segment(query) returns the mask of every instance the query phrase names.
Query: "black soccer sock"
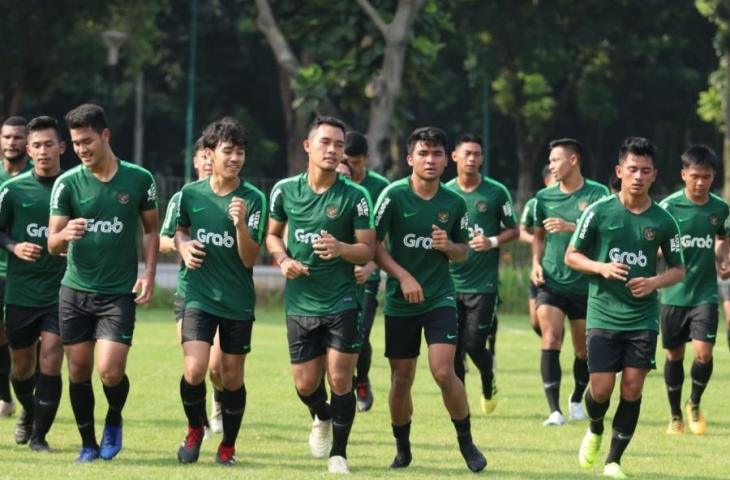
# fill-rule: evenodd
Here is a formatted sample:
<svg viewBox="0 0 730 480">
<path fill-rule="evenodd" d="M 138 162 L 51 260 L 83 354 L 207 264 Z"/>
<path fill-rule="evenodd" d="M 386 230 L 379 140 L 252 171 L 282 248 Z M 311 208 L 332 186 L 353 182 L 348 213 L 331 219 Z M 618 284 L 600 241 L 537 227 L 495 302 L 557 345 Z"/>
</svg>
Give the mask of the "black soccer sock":
<svg viewBox="0 0 730 480">
<path fill-rule="evenodd" d="M 205 409 L 205 397 L 206 389 L 204 381 L 197 385 L 192 385 L 187 382 L 183 375 L 180 382 L 180 394 L 182 401 L 184 410 L 190 427 L 195 428 L 203 428 L 203 412 Z"/>
<path fill-rule="evenodd" d="M 307 396 L 303 395 L 297 391 L 297 393 L 302 402 L 309 408 L 310 414 L 313 418 L 314 414 L 321 420 L 330 420 L 332 417 L 330 411 L 330 405 L 327 404 L 327 395 L 323 380 L 321 381 L 317 389 L 311 394 Z"/>
<path fill-rule="evenodd" d="M 122 422 L 122 411 L 128 396 L 130 385 L 127 375 L 125 374 L 117 385 L 111 386 L 103 386 L 104 391 L 108 404 L 108 410 L 105 421 L 105 424 L 111 426 L 119 426 Z"/>
<path fill-rule="evenodd" d="M 691 369 L 692 387 L 691 389 L 690 400 L 692 404 L 697 405 L 700 403 L 701 397 L 710 379 L 713 369 L 713 359 L 711 358 L 707 363 L 701 363 L 696 360 L 693 363 Z"/>
<path fill-rule="evenodd" d="M 451 419 L 456 431 L 460 451 L 466 459 L 469 452 L 467 448 L 471 446 L 473 443 L 471 432 L 470 415 L 468 415 L 461 420 Z"/>
<path fill-rule="evenodd" d="M 343 395 L 338 395 L 332 392 L 331 397 L 332 433 L 333 442 L 330 453 L 330 457 L 337 456 L 347 457 L 346 452 L 349 435 L 355 415 L 356 407 L 356 399 L 354 393 L 351 391 Z"/>
<path fill-rule="evenodd" d="M 683 363 L 683 359 L 675 361 L 671 361 L 667 359 L 664 366 L 664 374 L 665 384 L 672 417 L 682 417 L 681 402 L 682 388 L 685 376 Z"/>
<path fill-rule="evenodd" d="M 602 435 L 604 431 L 604 423 L 603 421 L 610 404 L 610 399 L 602 403 L 597 402 L 591 395 L 590 391 L 585 392 L 585 400 L 586 412 L 590 421 L 589 427 L 591 432 L 597 435 Z"/>
<path fill-rule="evenodd" d="M 464 352 L 461 345 L 461 339 L 459 339 L 456 348 L 454 358 L 454 370 L 457 377 L 465 384 L 465 361 Z"/>
<path fill-rule="evenodd" d="M 498 319 L 496 315 L 493 316 L 492 327 L 489 333 L 488 340 L 489 350 L 493 356 L 497 355 L 496 354 L 496 342 L 498 327 Z"/>
<path fill-rule="evenodd" d="M 225 389 L 222 392 L 222 413 L 223 433 L 222 444 L 230 447 L 234 446 L 238 435 L 244 414 L 246 404 L 247 392 L 244 384 L 238 389 L 233 391 Z"/>
<path fill-rule="evenodd" d="M 613 432 L 609 452 L 605 463 L 620 463 L 621 458 L 633 435 L 637 425 L 640 412 L 641 401 L 641 397 L 635 401 L 629 401 L 621 398 L 613 420 Z"/>
<path fill-rule="evenodd" d="M 98 448 L 95 435 L 94 415 L 95 400 L 91 380 L 79 383 L 70 382 L 69 387 L 69 395 L 72 408 L 77 425 L 81 438 L 83 446 Z"/>
<path fill-rule="evenodd" d="M 11 402 L 12 398 L 10 386 L 10 380 L 11 360 L 9 348 L 8 344 L 6 343 L 0 346 L 0 400 L 7 402 Z"/>
<path fill-rule="evenodd" d="M 411 421 L 407 423 L 399 426 L 392 424 L 392 429 L 393 435 L 396 441 L 397 452 L 392 464 L 391 463 L 391 468 L 402 468 L 406 467 L 411 463 L 412 459 L 410 444 L 410 437 Z"/>
<path fill-rule="evenodd" d="M 487 398 L 492 398 L 493 370 L 493 358 L 492 351 L 486 348 L 485 337 L 479 338 L 470 338 L 465 343 L 466 350 L 469 356 L 479 371 L 481 379 L 483 395 Z"/>
<path fill-rule="evenodd" d="M 562 374 L 560 364 L 560 350 L 553 350 L 543 349 L 541 352 L 541 364 L 540 366 L 544 389 L 551 413 L 555 411 L 561 412 L 559 404 L 559 396 L 561 377 Z"/>
<path fill-rule="evenodd" d="M 372 361 L 372 346 L 368 338 L 364 340 L 357 362 L 356 373 L 356 382 L 369 382 L 369 373 Z"/>
<path fill-rule="evenodd" d="M 581 359 L 575 356 L 573 367 L 574 389 L 569 402 L 577 403 L 581 403 L 585 391 L 589 381 L 589 374 L 587 362 L 587 359 Z"/>
<path fill-rule="evenodd" d="M 24 380 L 19 380 L 11 377 L 12 385 L 17 399 L 25 411 L 28 419 L 30 422 L 34 417 L 34 392 L 36 380 L 34 375 L 29 378 Z"/>
<path fill-rule="evenodd" d="M 62 392 L 62 380 L 60 375 L 51 376 L 40 373 L 36 382 L 35 395 L 35 412 L 32 438 L 42 440 L 44 439 L 54 421 L 59 405 Z"/>
</svg>

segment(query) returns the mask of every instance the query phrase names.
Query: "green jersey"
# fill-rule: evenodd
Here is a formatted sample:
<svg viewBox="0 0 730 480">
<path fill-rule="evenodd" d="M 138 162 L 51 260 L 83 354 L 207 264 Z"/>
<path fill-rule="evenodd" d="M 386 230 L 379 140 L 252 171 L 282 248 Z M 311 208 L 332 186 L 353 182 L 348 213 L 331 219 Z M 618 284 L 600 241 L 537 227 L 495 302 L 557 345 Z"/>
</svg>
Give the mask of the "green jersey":
<svg viewBox="0 0 730 480">
<path fill-rule="evenodd" d="M 469 223 L 468 230 L 468 235 L 470 239 L 482 234 L 487 237 L 497 236 L 504 228 L 512 228 L 516 226 L 516 221 L 511 196 L 504 185 L 488 177 L 483 177 L 481 183 L 471 192 L 462 191 L 455 177 L 445 185 L 450 188 L 462 197 L 466 203 Z M 485 252 L 476 252 L 470 249 L 466 262 L 450 263 L 450 271 L 456 291 L 462 293 L 496 293 L 498 289 L 499 276 L 498 272 L 500 256 L 498 248 L 493 248 Z"/>
<path fill-rule="evenodd" d="M 347 243 L 356 242 L 355 230 L 373 230 L 372 207 L 369 195 L 364 188 L 341 176 L 323 193 L 315 193 L 308 184 L 308 173 L 303 173 L 277 182 L 271 193 L 270 217 L 274 220 L 287 223 L 288 229 L 286 243 L 287 255 L 308 267 L 309 275 L 286 280 L 285 295 L 286 315 L 317 316 L 329 315 L 359 307 L 358 291 L 354 276 L 354 265 L 340 257 L 328 260 L 322 259 L 315 254 L 312 244 L 319 239 L 322 231 L 326 231 L 338 240 Z"/>
<path fill-rule="evenodd" d="M 160 231 L 160 235 L 165 237 L 174 238 L 176 231 L 180 200 L 182 191 L 178 191 L 169 199 L 162 226 Z M 176 296 L 184 298 L 185 296 L 187 281 L 186 277 L 187 268 L 181 260 L 177 276 Z"/>
<path fill-rule="evenodd" d="M 532 197 L 525 203 L 520 219 L 520 224 L 526 227 L 530 231 L 533 229 L 535 217 L 534 214 L 534 210 L 536 201 L 536 197 Z"/>
<path fill-rule="evenodd" d="M 725 224 L 729 209 L 727 203 L 718 196 L 711 194 L 707 203 L 699 205 L 687 198 L 683 189 L 669 196 L 659 204 L 676 219 L 679 226 L 685 263 L 685 275 L 682 281 L 660 291 L 660 300 L 663 305 L 684 306 L 694 306 L 702 304 L 718 304 L 718 297 L 717 275 L 715 263 L 715 240 L 717 236 L 726 237 L 727 233 Z"/>
<path fill-rule="evenodd" d="M 571 223 L 576 223 L 588 206 L 609 194 L 608 189 L 603 185 L 588 179 L 584 179 L 583 187 L 574 192 L 567 194 L 560 190 L 560 184 L 556 183 L 539 191 L 536 195 L 536 201 L 534 209 L 534 226 L 543 226 L 543 221 L 548 218 L 558 218 Z M 570 232 L 558 232 L 552 233 L 546 231 L 543 257 L 541 263 L 546 286 L 551 290 L 565 294 L 578 295 L 586 295 L 588 291 L 588 279 L 581 273 L 568 268 L 564 262 L 564 256 L 572 235 Z"/>
<path fill-rule="evenodd" d="M 396 278 L 389 276 L 386 283 L 386 291 L 384 311 L 386 315 L 399 316 L 408 316 L 417 315 L 441 307 L 455 307 L 455 293 L 453 281 L 449 272 L 449 259 L 443 252 L 432 249 L 432 224 L 446 231 L 451 241 L 461 243 L 468 243 L 468 219 L 465 201 L 456 193 L 442 184 L 434 197 L 427 201 L 413 193 L 409 177 L 394 182 L 381 193 L 376 206 L 376 221 L 377 237 L 380 242 L 388 238 L 387 248 L 394 260 L 417 280 L 423 290 L 424 302 L 417 304 L 411 304 L 406 301 L 400 288 L 400 283 Z"/>
<path fill-rule="evenodd" d="M 54 184 L 51 199 L 51 215 L 86 219 L 86 231 L 81 239 L 69 243 L 67 268 L 61 284 L 76 290 L 106 294 L 130 294 L 137 278 L 137 236 L 140 222 L 139 217 L 141 212 L 157 209 L 157 188 L 152 174 L 142 167 L 120 160 L 116 174 L 108 181 L 102 182 L 83 165 L 79 165 L 61 175 Z"/>
<path fill-rule="evenodd" d="M 48 210 L 53 182 L 57 177 L 38 177 L 32 170 L 11 178 L 0 186 L 0 229 L 6 231 L 10 238 L 17 242 L 29 242 L 43 247 L 40 256 L 35 262 L 24 261 L 10 254 L 7 269 L 8 280 L 5 291 L 5 304 L 27 307 L 46 307 L 58 303 L 58 291 L 66 266 L 66 258 L 50 255 L 47 248 L 48 228 Z"/>
<path fill-rule="evenodd" d="M 571 239 L 571 245 L 595 261 L 621 263 L 630 267 L 628 279 L 639 277 L 651 277 L 656 275 L 658 252 L 660 248 L 669 267 L 681 266 L 684 262 L 681 248 L 677 223 L 669 213 L 653 202 L 649 208 L 640 214 L 635 214 L 627 210 L 615 194 L 591 205 L 583 214 Z M 595 328 L 622 331 L 647 330 L 658 330 L 659 311 L 656 291 L 643 298 L 635 298 L 624 282 L 606 279 L 599 275 L 593 275 L 588 277 L 590 282 L 587 311 L 587 329 Z"/>
<path fill-rule="evenodd" d="M 211 178 L 206 178 L 183 187 L 180 199 L 177 223 L 190 229 L 190 237 L 204 244 L 205 256 L 201 267 L 187 271 L 187 284 L 184 292 L 186 309 L 197 309 L 226 319 L 242 321 L 254 321 L 255 294 L 252 270 L 244 265 L 238 253 L 236 230 L 228 213 L 230 202 L 235 197 L 243 199 L 246 205 L 246 222 L 249 235 L 259 244 L 263 243 L 266 227 L 266 202 L 264 194 L 250 183 L 242 181 L 238 188 L 223 197 L 214 193 L 210 185 Z"/>
<path fill-rule="evenodd" d="M 4 249 L 0 249 L 0 279 L 4 279 L 6 277 L 8 265 L 9 252 Z M 15 177 L 12 175 L 4 168 L 0 167 L 0 184 L 1 184 Z M 15 175 L 16 176 L 29 171 L 33 169 L 33 164 L 31 160 L 27 160 L 26 165 L 20 172 Z"/>
<path fill-rule="evenodd" d="M 359 184 L 361 186 L 367 190 L 370 196 L 371 201 L 377 200 L 382 192 L 390 183 L 386 178 L 379 174 L 368 169 L 364 178 Z M 380 282 L 380 269 L 375 269 L 372 274 L 368 277 L 367 282 Z"/>
</svg>

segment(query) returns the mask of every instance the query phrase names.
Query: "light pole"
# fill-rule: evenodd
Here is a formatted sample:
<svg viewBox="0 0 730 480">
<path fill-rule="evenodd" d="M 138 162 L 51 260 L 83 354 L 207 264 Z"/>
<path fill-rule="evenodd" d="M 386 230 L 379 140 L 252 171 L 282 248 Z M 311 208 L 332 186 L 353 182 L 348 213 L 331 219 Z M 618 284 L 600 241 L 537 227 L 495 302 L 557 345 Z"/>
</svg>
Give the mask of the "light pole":
<svg viewBox="0 0 730 480">
<path fill-rule="evenodd" d="M 118 65 L 120 47 L 123 45 L 128 37 L 128 33 L 114 30 L 106 30 L 101 33 L 102 40 L 107 48 L 108 89 L 107 90 L 107 109 L 108 117 L 112 119 L 112 112 L 114 88 L 116 66 Z"/>
</svg>

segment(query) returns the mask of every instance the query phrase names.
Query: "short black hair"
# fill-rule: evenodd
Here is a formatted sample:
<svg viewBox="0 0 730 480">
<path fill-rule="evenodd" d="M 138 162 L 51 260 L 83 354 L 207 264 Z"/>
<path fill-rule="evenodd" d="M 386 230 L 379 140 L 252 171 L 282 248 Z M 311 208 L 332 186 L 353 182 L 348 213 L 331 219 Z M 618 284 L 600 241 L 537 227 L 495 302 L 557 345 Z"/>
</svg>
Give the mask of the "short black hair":
<svg viewBox="0 0 730 480">
<path fill-rule="evenodd" d="M 58 122 L 55 118 L 48 116 L 39 116 L 32 119 L 27 125 L 27 130 L 29 134 L 34 132 L 51 129 L 55 131 L 59 142 L 62 140 L 62 135 L 60 127 Z"/>
<path fill-rule="evenodd" d="M 23 127 L 27 126 L 28 122 L 24 117 L 20 116 L 9 116 L 2 124 L 2 126 Z"/>
<path fill-rule="evenodd" d="M 194 154 L 204 149 L 205 147 L 204 141 L 204 137 L 202 136 L 201 136 L 194 142 L 193 147 L 193 154 Z"/>
<path fill-rule="evenodd" d="M 611 190 L 616 191 L 620 191 L 622 183 L 621 179 L 617 176 L 615 172 L 612 172 L 609 178 L 609 186 Z"/>
<path fill-rule="evenodd" d="M 409 136 L 407 140 L 407 154 L 412 154 L 415 147 L 418 142 L 421 141 L 430 146 L 442 146 L 445 151 L 448 141 L 445 131 L 437 127 L 428 126 L 426 127 L 421 127 L 414 130 Z"/>
<path fill-rule="evenodd" d="M 656 148 L 647 138 L 641 137 L 627 137 L 619 149 L 618 162 L 621 163 L 625 160 L 629 153 L 638 156 L 646 156 L 651 158 L 653 165 L 655 162 Z"/>
<path fill-rule="evenodd" d="M 700 166 L 708 166 L 713 169 L 713 171 L 717 172 L 719 168 L 719 161 L 714 151 L 709 146 L 702 144 L 696 144 L 689 147 L 681 156 L 682 164 L 683 168 L 688 168 L 693 165 Z"/>
<path fill-rule="evenodd" d="M 582 162 L 584 150 L 582 144 L 578 140 L 571 138 L 560 138 L 558 139 L 552 140 L 549 144 L 550 149 L 561 147 L 576 155 L 578 158 L 579 162 Z"/>
<path fill-rule="evenodd" d="M 468 133 L 463 133 L 458 136 L 455 141 L 454 149 L 456 149 L 463 143 L 476 143 L 483 147 L 482 137 L 476 134 L 467 132 Z"/>
<path fill-rule="evenodd" d="M 308 128 L 308 137 L 311 133 L 322 125 L 328 125 L 340 129 L 343 134 L 343 138 L 346 134 L 346 127 L 344 123 L 336 117 L 330 116 L 316 116 L 310 124 Z"/>
<path fill-rule="evenodd" d="M 104 129 L 108 128 L 105 112 L 101 106 L 94 104 L 83 104 L 68 112 L 65 116 L 65 122 L 70 130 L 86 128 L 91 128 L 98 133 L 101 134 Z"/>
<path fill-rule="evenodd" d="M 224 117 L 213 122 L 206 127 L 202 134 L 202 139 L 204 148 L 215 149 L 220 143 L 229 142 L 237 146 L 245 149 L 247 145 L 248 141 L 247 133 L 245 129 L 238 121 L 231 117 Z"/>
<path fill-rule="evenodd" d="M 349 156 L 359 156 L 368 154 L 368 149 L 367 140 L 365 136 L 361 133 L 356 131 L 348 131 L 345 137 L 345 154 Z"/>
<path fill-rule="evenodd" d="M 551 173 L 549 167 L 549 165 L 545 165 L 542 170 L 542 177 L 540 177 L 544 179 L 547 177 L 552 174 Z"/>
</svg>

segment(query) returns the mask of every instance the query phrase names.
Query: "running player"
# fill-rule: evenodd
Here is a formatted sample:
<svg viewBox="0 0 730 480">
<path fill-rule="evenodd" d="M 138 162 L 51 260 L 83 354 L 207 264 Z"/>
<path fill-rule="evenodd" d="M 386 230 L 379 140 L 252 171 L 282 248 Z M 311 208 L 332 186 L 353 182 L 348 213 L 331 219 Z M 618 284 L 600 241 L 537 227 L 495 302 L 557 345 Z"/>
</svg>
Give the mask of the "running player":
<svg viewBox="0 0 730 480">
<path fill-rule="evenodd" d="M 246 406 L 246 390 L 244 380 L 245 358 L 251 350 L 251 334 L 254 319 L 255 295 L 253 280 L 253 268 L 264 238 L 266 203 L 263 193 L 251 184 L 238 178 L 245 160 L 246 130 L 229 116 L 213 123 L 203 131 L 204 152 L 213 162 L 212 176 L 183 187 L 180 199 L 176 243 L 188 270 L 184 314 L 182 322 L 182 342 L 184 354 L 184 373 L 180 383 L 180 393 L 188 424 L 188 434 L 178 452 L 178 460 L 182 463 L 197 462 L 204 433 L 203 417 L 205 409 L 205 377 L 210 357 L 210 349 L 217 331 L 220 339 L 222 393 L 221 393 L 223 437 L 216 454 L 216 463 L 227 466 L 235 464 L 235 444 Z"/>
<path fill-rule="evenodd" d="M 487 460 L 474 444 L 471 435 L 470 415 L 464 385 L 455 373 L 454 366 L 458 329 L 454 284 L 449 273 L 449 261 L 465 261 L 468 255 L 468 221 L 465 200 L 439 182 L 448 161 L 445 150 L 447 142 L 446 134 L 437 127 L 421 127 L 412 132 L 407 141 L 407 162 L 413 168 L 410 176 L 393 183 L 382 192 L 376 207 L 376 226 L 377 232 L 376 263 L 388 273 L 384 311 L 385 315 L 385 354 L 389 359 L 391 370 L 391 384 L 389 402 L 393 434 L 396 440 L 397 452 L 390 468 L 405 468 L 411 463 L 410 433 L 413 404 L 411 394 L 421 342 L 421 331 L 425 330 L 430 370 L 441 391 L 443 401 L 456 430 L 460 451 L 470 471 L 482 471 L 486 466 Z"/>
<path fill-rule="evenodd" d="M 590 386 L 585 399 L 590 426 L 580 446 L 579 463 L 586 469 L 594 464 L 600 446 L 604 425 L 603 418 L 608 408 L 617 373 L 621 372 L 620 399 L 613 421 L 613 434 L 603 473 L 611 478 L 626 478 L 619 465 L 623 453 L 631 439 L 638 421 L 644 380 L 649 370 L 655 367 L 655 354 L 659 315 L 659 307 L 656 290 L 680 281 L 684 273 L 678 226 L 672 216 L 652 201 L 647 192 L 656 178 L 655 149 L 645 138 L 626 139 L 619 151 L 619 164 L 616 168 L 617 175 L 622 179 L 621 191 L 590 206 L 582 216 L 565 255 L 566 265 L 587 274 L 590 282 L 587 316 Z M 657 253 L 660 248 L 668 266 L 666 271 L 657 274 Z"/>
<path fill-rule="evenodd" d="M 718 292 L 716 264 L 728 265 L 727 233 L 725 223 L 728 216 L 728 206 L 724 200 L 709 192 L 720 164 L 712 149 L 704 145 L 693 145 L 683 154 L 681 176 L 685 184 L 683 189 L 669 196 L 659 204 L 679 222 L 686 272 L 683 281 L 660 291 L 662 343 L 667 352 L 664 367 L 664 375 L 671 415 L 667 434 L 681 434 L 684 430 L 684 423 L 680 404 L 684 379 L 684 355 L 686 342 L 691 341 L 694 355 L 691 371 L 691 394 L 685 405 L 690 429 L 696 435 L 705 434 L 706 420 L 700 409 L 700 401 L 713 370 L 713 350 L 718 324 Z M 730 276 L 730 271 L 724 269 L 719 273 L 724 277 Z M 715 253 L 716 241 L 718 253 L 717 259 Z"/>
<path fill-rule="evenodd" d="M 129 392 L 129 381 L 125 371 L 135 323 L 135 305 L 149 302 L 152 297 L 159 244 L 156 184 L 152 175 L 145 169 L 118 159 L 112 151 L 109 143 L 111 135 L 103 108 L 87 103 L 70 111 L 65 117 L 75 151 L 82 163 L 61 175 L 55 182 L 51 197 L 48 248 L 53 256 L 68 252 L 68 263 L 59 294 L 59 325 L 69 370 L 69 397 L 83 444 L 77 462 L 86 463 L 98 458 L 111 459 L 122 449 L 122 411 Z M 91 382 L 95 349 L 97 367 L 109 406 L 100 448 L 97 444 L 94 425 L 94 395 Z M 137 252 L 136 243 L 140 219 L 143 226 L 144 273 L 137 279 Z"/>
<path fill-rule="evenodd" d="M 566 314 L 569 320 L 575 355 L 573 366 L 574 388 L 568 404 L 568 415 L 571 420 L 582 420 L 585 416 L 581 400 L 588 382 L 588 370 L 586 360 L 585 325 L 588 279 L 582 274 L 567 267 L 563 259 L 571 235 L 581 214 L 590 204 L 608 194 L 606 187 L 582 176 L 581 171 L 583 148 L 577 140 L 564 138 L 552 141 L 550 145 L 549 167 L 556 183 L 538 192 L 536 196 L 534 228 L 532 281 L 538 286 L 536 310 L 542 335 L 540 369 L 550 414 L 543 424 L 547 426 L 559 426 L 565 422 L 559 404 L 561 376 L 560 353 L 562 345 L 564 318 Z"/>
<path fill-rule="evenodd" d="M 510 194 L 504 185 L 480 174 L 483 158 L 481 137 L 466 132 L 458 137 L 451 155 L 457 167 L 457 176 L 445 185 L 464 199 L 467 206 L 469 246 L 469 255 L 465 262 L 450 264 L 450 271 L 455 287 L 459 337 L 457 345 L 454 365 L 457 376 L 464 382 L 465 375 L 461 352 L 466 352 L 479 370 L 482 385 L 481 408 L 486 415 L 492 413 L 497 405 L 497 390 L 493 372 L 493 351 L 487 348 L 487 336 L 492 330 L 498 297 L 500 246 L 513 241 L 519 235 Z"/>
<path fill-rule="evenodd" d="M 374 237 L 370 199 L 366 190 L 335 171 L 344 155 L 345 128 L 341 121 L 332 117 L 317 117 L 310 126 L 304 148 L 308 155 L 308 168 L 306 172 L 278 182 L 272 190 L 267 248 L 286 278 L 285 304 L 289 349 L 296 390 L 301 400 L 309 409 L 313 419 L 309 441 L 310 453 L 317 458 L 324 458 L 329 452 L 328 469 L 329 473 L 348 473 L 346 447 L 356 408 L 352 383 L 361 334 L 358 330 L 359 300 L 353 264 L 366 264 L 373 259 Z M 325 369 L 331 390 L 330 405 L 322 379 Z M 286 226 L 288 230 L 286 244 L 283 237 Z M 332 432 L 332 445 L 330 450 L 330 428 Z"/>
<path fill-rule="evenodd" d="M 377 296 L 380 284 L 380 271 L 374 261 L 367 264 L 355 266 L 355 279 L 362 289 L 361 305 L 363 310 L 361 328 L 363 332 L 362 346 L 358 359 L 356 371 L 356 385 L 357 407 L 358 411 L 363 412 L 368 411 L 372 406 L 374 398 L 369 378 L 369 373 L 372 361 L 372 347 L 369 339 L 377 307 Z M 377 200 L 381 192 L 390 183 L 386 178 L 367 168 L 367 159 L 368 151 L 366 138 L 359 132 L 351 131 L 346 134 L 345 157 L 347 162 L 351 169 L 351 177 L 353 181 L 366 189 L 373 201 Z"/>
<path fill-rule="evenodd" d="M 56 415 L 62 391 L 61 369 L 63 354 L 58 322 L 58 292 L 66 263 L 66 258 L 50 256 L 47 250 L 48 210 L 53 183 L 61 172 L 59 159 L 65 149 L 57 120 L 43 116 L 34 118 L 27 126 L 29 132 L 27 150 L 34 162 L 32 171 L 17 175 L 0 186 L 0 243 L 10 254 L 7 272 L 8 283 L 5 293 L 6 329 L 13 357 L 12 383 L 18 400 L 24 408 L 15 431 L 15 442 L 21 445 L 30 442 L 30 448 L 35 451 L 51 451 L 45 438 Z M 40 372 L 36 379 L 36 363 L 39 358 Z M 37 356 L 38 337 L 42 348 Z"/>
</svg>

